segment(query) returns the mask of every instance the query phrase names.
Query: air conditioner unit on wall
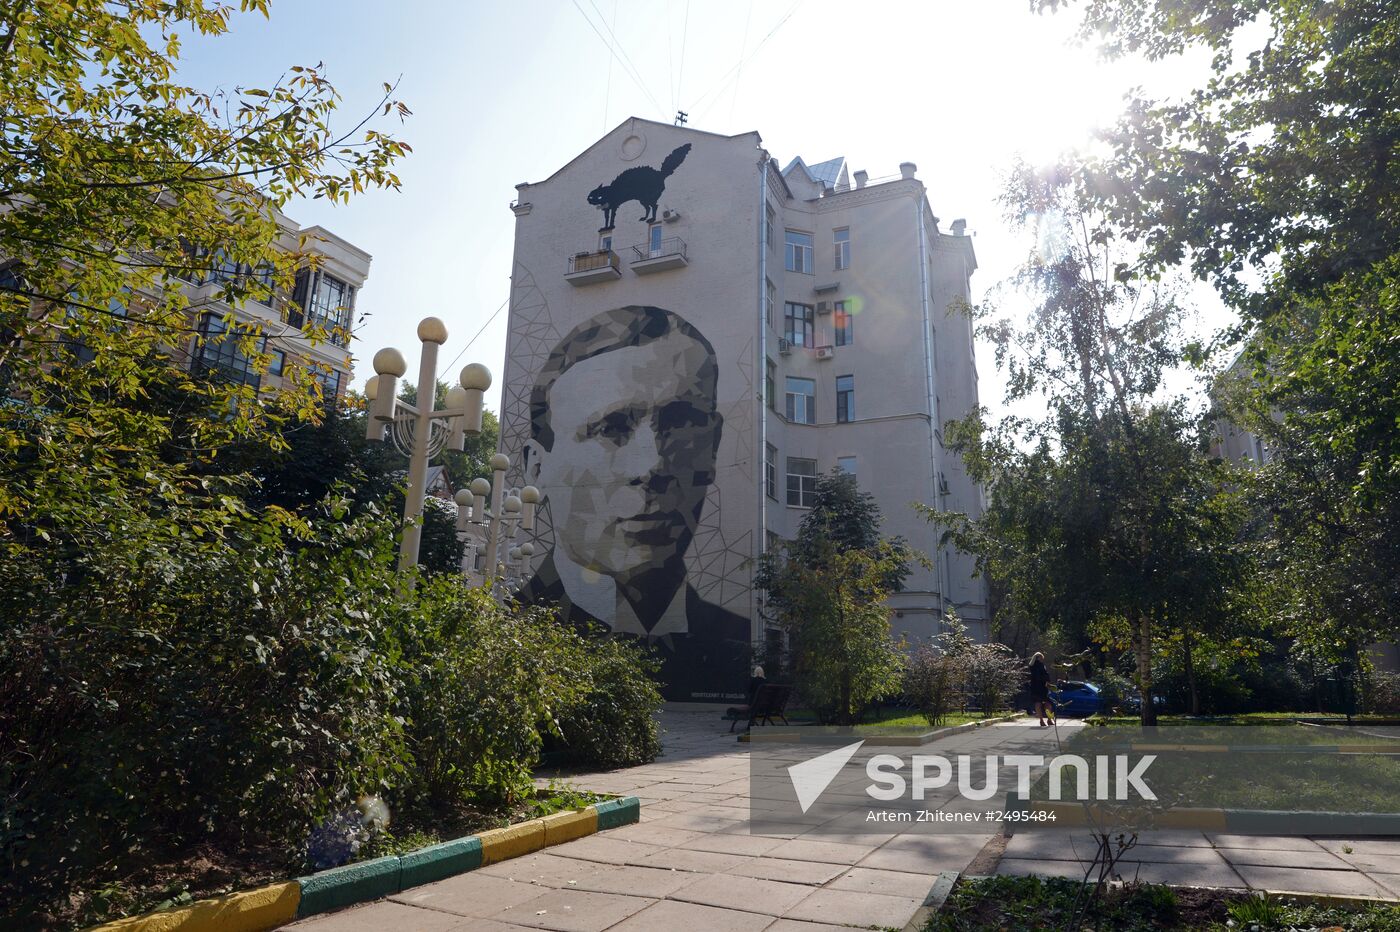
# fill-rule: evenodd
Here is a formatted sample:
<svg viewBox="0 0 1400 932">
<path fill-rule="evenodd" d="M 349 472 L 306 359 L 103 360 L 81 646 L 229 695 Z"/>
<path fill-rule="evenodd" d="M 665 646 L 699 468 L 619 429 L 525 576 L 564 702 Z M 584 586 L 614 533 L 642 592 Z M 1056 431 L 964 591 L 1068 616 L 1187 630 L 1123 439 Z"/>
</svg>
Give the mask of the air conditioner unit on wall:
<svg viewBox="0 0 1400 932">
<path fill-rule="evenodd" d="M 829 345 L 824 346 L 820 346 L 816 348 L 816 358 L 820 360 L 829 360 L 834 358 L 834 347 Z"/>
<path fill-rule="evenodd" d="M 830 302 L 822 301 L 817 304 L 816 310 L 817 314 L 822 315 L 828 314 L 832 312 L 832 306 Z"/>
<path fill-rule="evenodd" d="M 779 338 L 779 351 L 780 355 L 790 355 L 792 347 L 790 341 L 784 338 Z"/>
<path fill-rule="evenodd" d="M 680 215 L 678 211 L 668 208 L 664 208 L 662 214 L 662 218 L 664 222 L 673 222 L 679 219 Z"/>
</svg>

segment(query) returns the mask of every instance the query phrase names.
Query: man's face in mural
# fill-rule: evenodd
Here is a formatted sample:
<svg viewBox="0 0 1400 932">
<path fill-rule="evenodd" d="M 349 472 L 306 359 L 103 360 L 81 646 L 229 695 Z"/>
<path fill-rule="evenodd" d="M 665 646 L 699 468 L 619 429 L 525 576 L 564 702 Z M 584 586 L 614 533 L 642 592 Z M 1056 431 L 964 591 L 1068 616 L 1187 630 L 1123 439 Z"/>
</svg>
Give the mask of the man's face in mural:
<svg viewBox="0 0 1400 932">
<path fill-rule="evenodd" d="M 577 362 L 558 377 L 549 391 L 549 420 L 554 439 L 550 451 L 531 443 L 539 465 L 538 481 L 549 499 L 557 543 L 575 564 L 621 579 L 681 559 L 695 531 L 707 487 L 713 479 L 721 421 L 715 408 L 713 364 L 704 345 L 675 330 L 642 346 L 623 347 Z"/>
</svg>

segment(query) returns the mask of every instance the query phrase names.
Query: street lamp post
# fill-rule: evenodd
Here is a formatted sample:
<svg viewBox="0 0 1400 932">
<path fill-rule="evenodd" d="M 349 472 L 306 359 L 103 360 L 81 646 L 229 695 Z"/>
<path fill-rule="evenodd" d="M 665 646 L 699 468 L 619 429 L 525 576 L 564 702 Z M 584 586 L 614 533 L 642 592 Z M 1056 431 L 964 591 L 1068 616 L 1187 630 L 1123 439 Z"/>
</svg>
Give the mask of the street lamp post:
<svg viewBox="0 0 1400 932">
<path fill-rule="evenodd" d="M 367 440 L 390 441 L 409 460 L 408 483 L 404 508 L 404 528 L 401 542 L 399 568 L 403 572 L 417 565 L 421 539 L 421 524 L 428 462 L 444 449 L 464 450 L 466 436 L 481 433 L 484 391 L 491 385 L 491 374 L 484 365 L 473 363 L 460 370 L 459 386 L 447 391 L 446 408 L 436 409 L 437 360 L 439 348 L 447 339 L 447 329 L 441 320 L 429 316 L 419 323 L 416 333 L 422 343 L 416 406 L 397 399 L 397 380 L 407 372 L 403 355 L 395 348 L 383 348 L 372 358 L 376 375 L 367 381 L 366 395 L 370 402 L 366 432 Z"/>
<path fill-rule="evenodd" d="M 508 456 L 498 452 L 489 460 L 494 479 L 475 478 L 468 488 L 456 492 L 458 537 L 464 542 L 463 571 L 478 584 L 485 584 L 493 588 L 498 577 L 508 582 L 507 568 L 518 569 L 523 561 L 534 554 L 533 544 L 528 541 L 517 546 L 511 544 L 520 530 L 532 533 L 541 493 L 533 486 L 507 492 L 504 479 L 511 464 Z M 484 549 L 483 571 L 478 575 L 474 566 L 476 551 Z M 506 547 L 507 560 L 505 566 L 497 561 L 501 547 Z"/>
</svg>

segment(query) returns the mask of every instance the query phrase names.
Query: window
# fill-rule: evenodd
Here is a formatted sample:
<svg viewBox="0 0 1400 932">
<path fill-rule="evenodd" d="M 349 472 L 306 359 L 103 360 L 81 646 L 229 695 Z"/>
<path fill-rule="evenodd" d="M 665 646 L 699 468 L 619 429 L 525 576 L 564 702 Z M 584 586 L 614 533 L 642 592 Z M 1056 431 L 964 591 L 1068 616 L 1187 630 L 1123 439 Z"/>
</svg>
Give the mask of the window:
<svg viewBox="0 0 1400 932">
<path fill-rule="evenodd" d="M 834 268 L 839 271 L 850 267 L 850 239 L 849 228 L 842 228 L 834 231 L 834 247 L 835 263 Z"/>
<path fill-rule="evenodd" d="M 294 295 L 295 307 L 289 310 L 286 320 L 290 325 L 299 328 L 314 326 L 329 331 L 329 340 L 333 345 L 344 346 L 347 342 L 355 289 L 348 284 L 326 273 L 304 268 L 298 273 Z"/>
<path fill-rule="evenodd" d="M 765 487 L 767 496 L 777 501 L 776 486 L 776 465 L 777 449 L 771 444 L 765 443 L 765 461 L 764 465 L 765 475 Z"/>
<path fill-rule="evenodd" d="M 813 273 L 812 255 L 813 251 L 813 238 L 811 234 L 788 230 L 786 234 L 785 266 L 788 271 L 800 272 L 809 274 Z"/>
<path fill-rule="evenodd" d="M 935 398 L 935 421 L 934 426 L 938 437 L 941 443 L 943 428 L 943 421 L 941 411 L 941 397 L 936 395 Z"/>
<path fill-rule="evenodd" d="M 838 470 L 853 476 L 857 476 L 857 457 L 853 456 L 843 456 L 837 459 Z"/>
<path fill-rule="evenodd" d="M 815 325 L 815 314 L 813 306 L 789 302 L 785 304 L 785 317 L 784 336 L 792 346 L 803 346 L 810 347 L 815 345 L 814 331 Z"/>
<path fill-rule="evenodd" d="M 268 369 L 268 374 L 279 376 L 284 375 L 285 365 L 285 353 L 280 350 L 270 350 L 271 359 Z"/>
<path fill-rule="evenodd" d="M 106 328 L 109 333 L 114 332 L 120 327 L 119 320 L 124 319 L 128 316 L 128 309 L 122 297 L 115 296 L 109 299 L 106 316 L 108 320 Z M 76 361 L 80 363 L 91 363 L 96 357 L 96 351 L 89 345 L 76 338 L 68 341 L 68 346 Z M 79 310 L 69 304 L 67 314 L 73 317 Z M 129 293 L 124 290 L 127 301 L 131 300 Z M 1 283 L 0 287 L 6 287 Z"/>
<path fill-rule="evenodd" d="M 768 249 L 773 249 L 775 245 L 774 238 L 775 216 L 775 211 L 771 204 L 765 204 L 765 218 L 764 241 Z"/>
<path fill-rule="evenodd" d="M 765 552 L 769 552 L 777 550 L 781 544 L 781 537 L 775 532 L 767 529 L 765 537 Z"/>
<path fill-rule="evenodd" d="M 776 299 L 776 289 L 771 280 L 766 280 L 766 292 L 765 321 L 769 327 L 774 326 L 774 314 Z"/>
<path fill-rule="evenodd" d="M 786 401 L 785 412 L 788 420 L 796 423 L 815 424 L 814 396 L 815 392 L 815 381 L 810 379 L 787 377 L 785 381 Z"/>
<path fill-rule="evenodd" d="M 598 253 L 612 252 L 613 237 L 611 232 L 599 233 Z"/>
<path fill-rule="evenodd" d="M 786 480 L 787 505 L 809 508 L 815 504 L 817 477 L 817 465 L 816 460 L 788 457 Z"/>
<path fill-rule="evenodd" d="M 255 330 L 247 325 L 236 325 L 232 330 L 218 314 L 206 313 L 201 320 L 192 370 L 198 373 L 207 373 L 224 380 L 256 387 L 260 384 L 261 376 L 256 370 L 251 356 L 239 347 Z M 261 336 L 255 340 L 261 345 Z"/>
<path fill-rule="evenodd" d="M 771 410 L 776 410 L 776 367 L 774 363 L 771 359 L 765 359 L 764 401 Z"/>
<path fill-rule="evenodd" d="M 341 380 L 341 374 L 338 370 L 324 368 L 317 366 L 312 369 L 315 379 L 320 383 L 322 391 L 322 399 L 327 407 L 332 407 L 337 403 Z"/>
<path fill-rule="evenodd" d="M 654 258 L 661 255 L 662 251 L 663 229 L 661 224 L 652 224 L 649 228 L 649 237 L 648 241 L 649 249 L 649 255 Z"/>
<path fill-rule="evenodd" d="M 847 309 L 847 301 L 836 301 L 834 307 L 834 345 L 839 346 L 853 345 L 853 316 Z"/>
<path fill-rule="evenodd" d="M 850 374 L 836 377 L 836 408 L 837 412 L 836 419 L 839 424 L 855 420 L 854 379 Z"/>
</svg>

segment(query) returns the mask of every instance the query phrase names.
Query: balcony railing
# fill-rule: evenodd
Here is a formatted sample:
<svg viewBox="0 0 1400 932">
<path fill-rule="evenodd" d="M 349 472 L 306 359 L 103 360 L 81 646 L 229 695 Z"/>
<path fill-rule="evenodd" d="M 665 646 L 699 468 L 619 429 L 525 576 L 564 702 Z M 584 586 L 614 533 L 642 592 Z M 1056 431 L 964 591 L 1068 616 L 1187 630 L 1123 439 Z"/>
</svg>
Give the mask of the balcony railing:
<svg viewBox="0 0 1400 932">
<path fill-rule="evenodd" d="M 567 271 L 565 277 L 571 285 L 580 286 L 599 282 L 617 280 L 621 275 L 619 255 L 611 250 L 601 250 L 596 252 L 580 252 L 569 258 Z"/>
<path fill-rule="evenodd" d="M 619 267 L 620 259 L 618 255 L 610 250 L 588 253 L 580 253 L 570 257 L 568 264 L 568 273 L 585 272 L 598 270 L 611 267 L 615 269 Z"/>
<path fill-rule="evenodd" d="M 677 236 L 663 238 L 655 247 L 650 242 L 630 247 L 634 257 L 631 263 L 633 270 L 638 274 L 647 274 L 688 265 L 686 242 Z"/>
</svg>

